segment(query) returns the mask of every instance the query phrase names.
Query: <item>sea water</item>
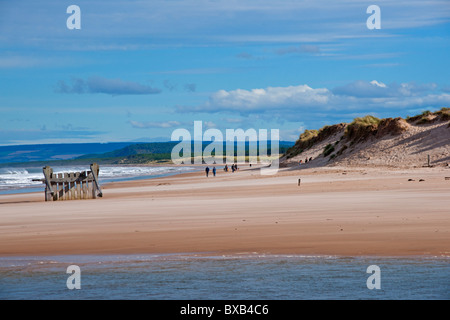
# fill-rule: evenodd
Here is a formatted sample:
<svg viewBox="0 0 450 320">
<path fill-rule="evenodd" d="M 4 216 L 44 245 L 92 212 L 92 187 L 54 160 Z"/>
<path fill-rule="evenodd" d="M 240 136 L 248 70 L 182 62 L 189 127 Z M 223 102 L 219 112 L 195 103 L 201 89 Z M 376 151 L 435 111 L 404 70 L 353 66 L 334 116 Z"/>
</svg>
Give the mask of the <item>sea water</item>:
<svg viewBox="0 0 450 320">
<path fill-rule="evenodd" d="M 410 258 L 314 256 L 290 255 L 262 255 L 250 254 L 217 256 L 189 254 L 143 255 L 82 256 L 24 257 L 8 257 L 0 258 L 0 299 L 104 299 L 211 300 L 255 300 L 338 299 L 450 299 L 450 257 L 416 257 Z M 69 290 L 66 283 L 71 274 L 66 273 L 69 265 L 79 265 L 81 289 Z M 380 267 L 380 289 L 368 289 L 367 279 L 372 275 L 366 271 L 371 264 Z"/>
<path fill-rule="evenodd" d="M 101 166 L 99 176 L 101 184 L 109 182 L 152 178 L 166 176 L 179 173 L 192 171 L 195 169 L 190 167 L 139 166 Z M 36 192 L 44 190 L 44 184 L 39 181 L 33 181 L 33 179 L 44 179 L 42 167 L 25 167 L 23 168 L 0 168 L 0 194 L 4 194 L 28 192 Z M 53 167 L 54 173 L 75 172 L 87 171 L 87 167 L 77 166 L 67 166 L 63 167 Z"/>
</svg>

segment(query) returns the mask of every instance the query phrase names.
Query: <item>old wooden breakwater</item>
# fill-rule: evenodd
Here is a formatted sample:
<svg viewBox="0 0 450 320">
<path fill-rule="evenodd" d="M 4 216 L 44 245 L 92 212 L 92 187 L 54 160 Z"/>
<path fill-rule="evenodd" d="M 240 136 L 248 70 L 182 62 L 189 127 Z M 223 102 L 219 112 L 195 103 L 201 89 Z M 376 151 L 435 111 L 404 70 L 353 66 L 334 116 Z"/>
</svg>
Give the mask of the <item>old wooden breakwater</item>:
<svg viewBox="0 0 450 320">
<path fill-rule="evenodd" d="M 102 192 L 98 181 L 99 169 L 99 165 L 95 163 L 90 165 L 91 171 L 74 172 L 66 173 L 61 173 L 55 174 L 50 166 L 43 167 L 44 179 L 37 179 L 45 184 L 45 201 L 71 200 L 94 199 L 98 197 L 102 197 Z"/>
</svg>

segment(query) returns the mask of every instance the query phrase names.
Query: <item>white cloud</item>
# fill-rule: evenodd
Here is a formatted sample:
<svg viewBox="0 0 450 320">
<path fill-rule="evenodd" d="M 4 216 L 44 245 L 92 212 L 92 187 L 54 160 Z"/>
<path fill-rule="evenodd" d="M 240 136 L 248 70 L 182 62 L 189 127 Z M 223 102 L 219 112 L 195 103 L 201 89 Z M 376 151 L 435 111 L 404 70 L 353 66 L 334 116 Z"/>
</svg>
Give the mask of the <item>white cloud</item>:
<svg viewBox="0 0 450 320">
<path fill-rule="evenodd" d="M 207 113 L 228 112 L 241 115 L 258 114 L 261 118 L 272 119 L 283 119 L 289 121 L 335 112 L 377 112 L 378 110 L 414 108 L 419 107 L 435 107 L 450 106 L 450 94 L 439 91 L 437 84 L 418 84 L 413 82 L 397 84 L 396 83 L 388 84 L 375 80 L 369 82 L 360 80 L 331 90 L 327 88 L 313 88 L 307 85 L 299 85 L 295 86 L 259 88 L 250 90 L 238 89 L 229 91 L 220 90 L 212 94 L 206 102 L 201 105 L 192 107 L 178 107 L 179 112 L 203 112 Z"/>
<path fill-rule="evenodd" d="M 322 105 L 327 103 L 329 98 L 330 93 L 328 89 L 314 89 L 306 85 L 297 85 L 299 86 L 279 87 L 269 87 L 265 89 L 253 89 L 249 90 L 239 89 L 230 91 L 220 90 L 212 94 L 208 102 L 200 108 L 206 111 L 214 111 L 215 108 L 221 109 L 241 111 L 243 107 L 247 111 L 253 110 L 268 109 L 275 109 L 289 107 Z"/>
<path fill-rule="evenodd" d="M 384 83 L 376 81 L 377 80 L 374 80 L 369 83 L 371 84 L 379 87 L 386 88 L 386 85 Z"/>
<path fill-rule="evenodd" d="M 359 80 L 333 89 L 333 94 L 338 95 L 349 96 L 361 98 L 375 98 L 398 97 L 402 97 L 419 96 L 424 94 L 424 92 L 430 92 L 436 89 L 437 85 L 433 83 L 425 84 L 418 84 L 414 82 L 398 84 L 394 83 L 387 85 L 374 79 L 370 82 Z"/>
</svg>

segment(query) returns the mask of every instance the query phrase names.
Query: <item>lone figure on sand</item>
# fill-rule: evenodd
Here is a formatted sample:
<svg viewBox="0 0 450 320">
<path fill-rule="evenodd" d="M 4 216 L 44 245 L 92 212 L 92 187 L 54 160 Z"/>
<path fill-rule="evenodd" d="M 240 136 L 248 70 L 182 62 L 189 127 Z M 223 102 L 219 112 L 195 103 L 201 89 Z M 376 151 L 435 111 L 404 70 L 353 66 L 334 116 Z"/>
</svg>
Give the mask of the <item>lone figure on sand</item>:
<svg viewBox="0 0 450 320">
<path fill-rule="evenodd" d="M 216 175 L 216 169 L 217 168 L 213 167 L 212 171 L 213 173 L 214 178 Z"/>
<path fill-rule="evenodd" d="M 210 167 L 206 167 L 205 169 L 206 175 L 206 177 L 208 177 L 210 169 L 208 168 Z"/>
</svg>

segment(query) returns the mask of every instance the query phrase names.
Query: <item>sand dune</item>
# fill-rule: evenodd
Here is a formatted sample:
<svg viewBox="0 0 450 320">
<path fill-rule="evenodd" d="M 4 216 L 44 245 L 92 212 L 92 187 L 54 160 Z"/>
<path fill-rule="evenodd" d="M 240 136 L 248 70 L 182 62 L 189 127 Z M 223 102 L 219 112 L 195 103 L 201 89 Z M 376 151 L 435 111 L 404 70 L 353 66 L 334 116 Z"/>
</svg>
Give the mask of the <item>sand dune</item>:
<svg viewBox="0 0 450 320">
<path fill-rule="evenodd" d="M 444 121 L 436 120 L 426 124 L 408 123 L 401 118 L 395 119 L 386 119 L 385 124 L 363 139 L 359 140 L 343 139 L 346 125 L 344 125 L 323 140 L 315 144 L 298 155 L 288 159 L 282 158 L 282 166 L 288 167 L 297 166 L 300 160 L 312 157 L 313 161 L 306 164 L 306 168 L 328 166 L 384 167 L 405 168 L 416 168 L 428 165 L 428 156 L 430 156 L 430 164 L 434 166 L 448 166 L 450 162 L 450 121 Z M 333 145 L 335 150 L 328 156 L 323 155 L 325 147 L 329 144 Z"/>
</svg>

